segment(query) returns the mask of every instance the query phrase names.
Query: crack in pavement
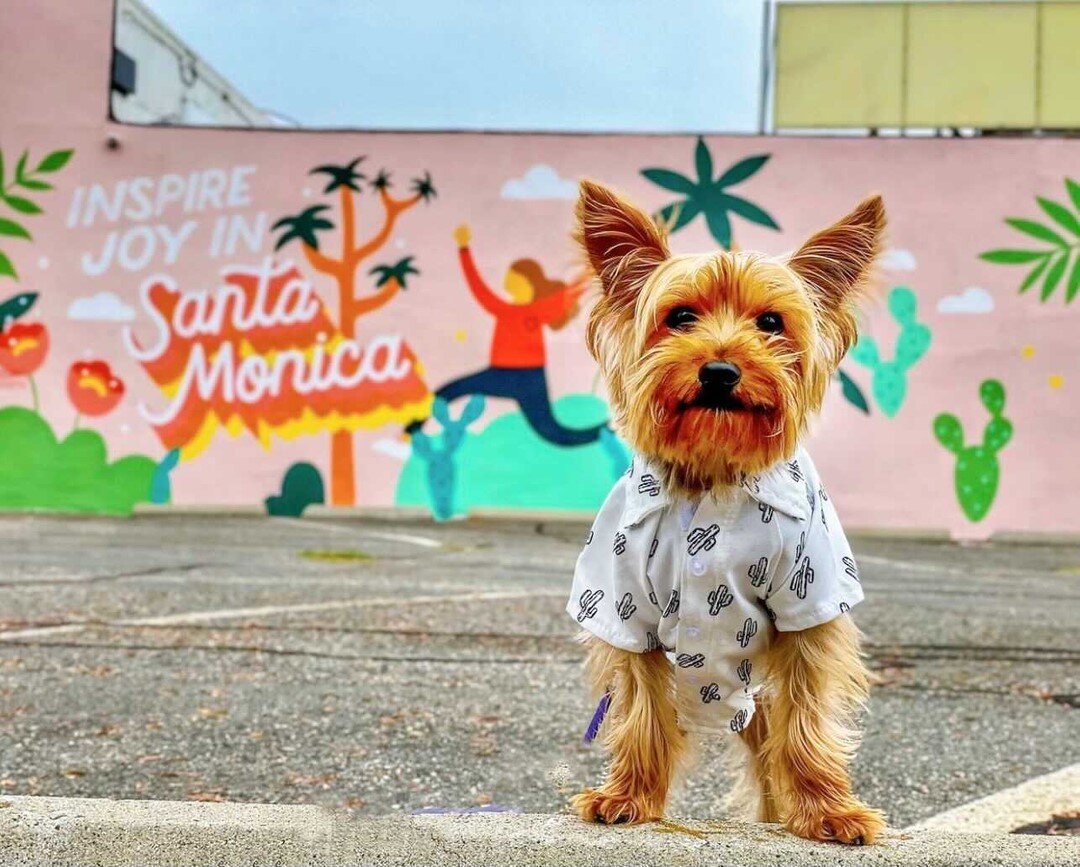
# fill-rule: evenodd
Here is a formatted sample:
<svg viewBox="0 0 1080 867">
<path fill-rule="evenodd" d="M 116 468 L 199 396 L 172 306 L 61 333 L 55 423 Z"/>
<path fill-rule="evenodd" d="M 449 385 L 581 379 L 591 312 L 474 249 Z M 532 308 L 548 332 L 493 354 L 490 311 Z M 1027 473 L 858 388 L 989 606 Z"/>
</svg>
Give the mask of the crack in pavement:
<svg viewBox="0 0 1080 867">
<path fill-rule="evenodd" d="M 190 563 L 184 564 L 162 566 L 124 572 L 90 576 L 81 578 L 33 579 L 22 581 L 0 581 L 0 588 L 29 588 L 94 584 L 102 582 L 131 578 L 146 577 L 171 572 L 187 573 L 199 568 L 217 565 L 212 563 Z"/>
</svg>

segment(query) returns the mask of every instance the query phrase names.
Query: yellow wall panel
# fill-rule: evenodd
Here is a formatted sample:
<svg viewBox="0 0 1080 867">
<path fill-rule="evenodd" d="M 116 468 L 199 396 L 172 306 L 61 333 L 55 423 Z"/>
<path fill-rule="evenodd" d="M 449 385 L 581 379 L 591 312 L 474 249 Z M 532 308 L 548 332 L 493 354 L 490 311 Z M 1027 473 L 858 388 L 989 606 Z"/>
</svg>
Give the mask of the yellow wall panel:
<svg viewBox="0 0 1080 867">
<path fill-rule="evenodd" d="M 896 126 L 900 124 L 902 71 L 903 11 L 900 5 L 798 4 L 778 6 L 776 40 L 777 56 L 774 118 L 776 127 L 857 127 Z"/>
<path fill-rule="evenodd" d="M 1043 4 L 1041 11 L 1041 49 L 1039 126 L 1049 128 L 1080 128 L 1080 3 Z"/>
<path fill-rule="evenodd" d="M 1036 11 L 1034 3 L 941 3 L 909 5 L 906 125 L 914 126 L 1034 127 L 1035 123 L 1036 49 Z"/>
</svg>

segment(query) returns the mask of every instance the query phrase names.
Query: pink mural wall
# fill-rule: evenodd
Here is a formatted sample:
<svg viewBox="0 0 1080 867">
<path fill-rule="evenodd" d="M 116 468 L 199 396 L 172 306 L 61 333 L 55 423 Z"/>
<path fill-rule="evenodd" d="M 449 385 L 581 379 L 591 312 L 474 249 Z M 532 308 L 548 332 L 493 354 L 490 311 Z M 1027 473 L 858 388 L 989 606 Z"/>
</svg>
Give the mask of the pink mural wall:
<svg viewBox="0 0 1080 867">
<path fill-rule="evenodd" d="M 848 360 L 814 434 L 813 451 L 851 526 L 946 528 L 960 536 L 984 536 L 998 529 L 1072 531 L 1080 525 L 1080 465 L 1073 453 L 1078 420 L 1076 342 L 1080 189 L 1066 184 L 1080 145 L 1063 140 L 887 140 L 706 137 L 336 133 L 145 128 L 113 124 L 106 116 L 112 13 L 110 0 L 81 3 L 77 16 L 59 5 L 9 0 L 3 18 L 19 45 L 0 53 L 2 185 L 0 240 L 0 339 L 0 507 L 128 512 L 136 502 L 267 504 L 271 511 L 294 512 L 310 501 L 429 505 L 441 518 L 479 505 L 593 509 L 627 460 L 624 447 L 603 425 L 607 413 L 584 342 L 580 264 L 568 239 L 575 179 L 594 176 L 655 210 L 677 201 L 714 202 L 672 234 L 676 251 L 714 249 L 730 229 L 738 246 L 781 253 L 876 189 L 884 194 L 891 221 L 882 303 L 867 315 L 864 340 Z M 529 332 L 532 349 L 511 362 L 533 373 L 455 382 L 490 366 L 496 321 L 503 335 L 496 362 Z M 726 205 L 702 198 L 708 188 L 727 192 Z M 469 260 L 491 295 L 466 277 Z M 432 408 L 433 390 L 451 399 Z"/>
</svg>

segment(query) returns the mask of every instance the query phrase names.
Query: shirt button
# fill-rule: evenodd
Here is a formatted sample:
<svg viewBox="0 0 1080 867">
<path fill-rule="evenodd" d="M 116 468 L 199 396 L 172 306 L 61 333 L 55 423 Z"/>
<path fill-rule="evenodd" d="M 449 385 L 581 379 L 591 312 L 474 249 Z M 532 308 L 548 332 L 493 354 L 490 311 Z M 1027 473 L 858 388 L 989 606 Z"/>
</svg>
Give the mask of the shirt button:
<svg viewBox="0 0 1080 867">
<path fill-rule="evenodd" d="M 699 637 L 700 632 L 699 628 L 691 626 L 686 629 L 688 637 L 693 639 Z"/>
<path fill-rule="evenodd" d="M 707 570 L 706 564 L 701 559 L 694 559 L 691 563 L 691 571 L 696 576 L 703 576 Z"/>
</svg>

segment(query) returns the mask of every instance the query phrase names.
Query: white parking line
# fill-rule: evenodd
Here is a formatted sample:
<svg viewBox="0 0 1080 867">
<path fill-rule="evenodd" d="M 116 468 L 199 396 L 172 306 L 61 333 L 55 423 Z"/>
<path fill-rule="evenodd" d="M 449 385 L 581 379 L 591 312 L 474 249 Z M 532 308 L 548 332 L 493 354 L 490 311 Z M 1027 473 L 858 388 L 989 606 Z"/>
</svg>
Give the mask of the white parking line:
<svg viewBox="0 0 1080 867">
<path fill-rule="evenodd" d="M 435 539 L 419 535 L 378 531 L 315 521 L 308 521 L 289 517 L 285 522 L 309 529 L 316 528 L 331 532 L 344 533 L 354 537 L 365 537 L 390 541 L 395 541 L 431 549 L 444 547 L 442 543 Z"/>
<path fill-rule="evenodd" d="M 1080 808 L 1080 762 L 1051 773 L 1037 777 L 961 806 L 943 812 L 910 826 L 906 830 L 934 829 L 962 833 L 1006 833 L 1025 824 L 1048 821 L 1053 815 Z"/>
<path fill-rule="evenodd" d="M 562 597 L 566 594 L 561 591 L 520 590 L 516 591 L 494 591 L 408 597 L 366 597 L 314 603 L 198 611 L 151 617 L 95 621 L 79 624 L 68 624 L 0 632 L 0 641 L 7 641 L 83 631 L 94 626 L 114 627 L 163 626 L 180 626 L 224 620 L 245 619 L 285 614 L 389 606 L 406 606 L 410 605 L 546 597 Z"/>
</svg>

